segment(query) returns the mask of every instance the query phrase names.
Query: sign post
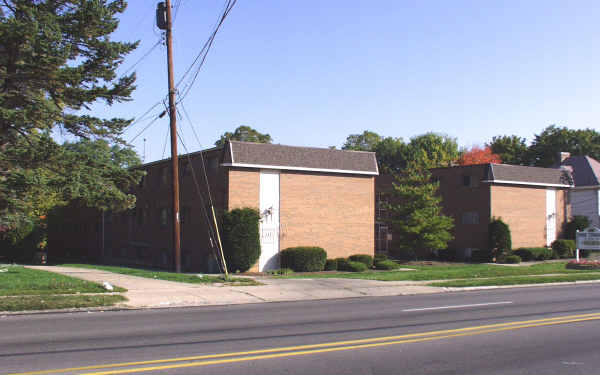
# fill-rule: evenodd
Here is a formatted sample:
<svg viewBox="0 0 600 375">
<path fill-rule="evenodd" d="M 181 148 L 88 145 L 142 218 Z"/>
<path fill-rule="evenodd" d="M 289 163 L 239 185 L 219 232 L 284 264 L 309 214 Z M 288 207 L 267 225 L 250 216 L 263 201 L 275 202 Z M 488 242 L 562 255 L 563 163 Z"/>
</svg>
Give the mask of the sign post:
<svg viewBox="0 0 600 375">
<path fill-rule="evenodd" d="M 595 227 L 590 227 L 584 230 L 576 232 L 576 261 L 579 262 L 579 250 L 595 250 L 600 251 L 600 229 Z"/>
</svg>

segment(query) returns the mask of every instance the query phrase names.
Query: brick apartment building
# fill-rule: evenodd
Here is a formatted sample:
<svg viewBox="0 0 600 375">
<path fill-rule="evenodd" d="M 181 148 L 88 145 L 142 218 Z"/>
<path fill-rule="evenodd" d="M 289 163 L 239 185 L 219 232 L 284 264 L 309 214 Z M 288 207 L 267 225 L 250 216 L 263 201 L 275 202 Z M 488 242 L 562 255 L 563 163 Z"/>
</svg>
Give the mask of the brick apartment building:
<svg viewBox="0 0 600 375">
<path fill-rule="evenodd" d="M 180 157 L 180 207 L 182 238 L 182 265 L 186 271 L 218 272 L 218 263 L 210 245 L 208 219 L 209 211 L 208 189 L 217 212 L 244 207 L 257 208 L 261 215 L 261 256 L 253 271 L 279 268 L 277 254 L 282 249 L 294 246 L 319 246 L 324 248 L 330 258 L 345 257 L 355 253 L 374 253 L 374 180 L 378 172 L 375 153 L 231 141 L 222 147 L 201 151 Z M 62 225 L 49 231 L 50 253 L 64 249 L 72 255 L 85 256 L 93 260 L 119 264 L 130 264 L 166 268 L 172 268 L 170 159 L 142 165 L 147 174 L 134 192 L 137 198 L 136 208 L 127 212 L 112 214 L 83 209 L 75 211 Z M 203 161 L 208 183 L 204 183 Z"/>
<path fill-rule="evenodd" d="M 454 219 L 453 240 L 448 247 L 461 250 L 468 256 L 472 249 L 488 249 L 488 225 L 492 217 L 500 218 L 510 226 L 513 248 L 532 246 L 549 246 L 561 233 L 564 224 L 569 217 L 568 192 L 572 185 L 568 171 L 558 169 L 496 164 L 480 164 L 482 165 L 459 166 L 431 169 L 432 175 L 440 184 L 439 191 L 442 197 L 443 213 Z M 377 206 L 376 211 L 376 251 L 385 251 L 394 246 L 395 239 L 392 231 L 382 219 L 386 214 L 380 202 L 386 202 L 386 191 L 390 190 L 393 177 L 385 175 L 377 176 L 376 189 Z"/>
<path fill-rule="evenodd" d="M 569 214 L 567 196 L 571 183 L 568 173 L 559 169 L 497 164 L 477 165 L 440 168 L 432 170 L 433 177 L 439 181 L 445 214 L 452 217 L 455 221 L 454 240 L 449 246 L 458 249 L 484 249 L 488 247 L 488 225 L 491 218 L 500 218 L 510 226 L 513 248 L 548 246 L 559 237 Z"/>
</svg>

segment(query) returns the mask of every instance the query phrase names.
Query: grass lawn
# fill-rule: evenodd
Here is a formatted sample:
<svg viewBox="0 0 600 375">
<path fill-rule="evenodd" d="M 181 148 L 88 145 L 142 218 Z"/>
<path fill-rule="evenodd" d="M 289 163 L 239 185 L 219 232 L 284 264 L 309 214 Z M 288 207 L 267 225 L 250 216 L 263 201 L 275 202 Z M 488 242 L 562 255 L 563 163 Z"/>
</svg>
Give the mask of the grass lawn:
<svg viewBox="0 0 600 375">
<path fill-rule="evenodd" d="M 228 281 L 221 277 L 203 275 L 203 277 L 199 277 L 195 274 L 185 274 L 161 271 L 156 271 L 143 269 L 111 266 L 84 264 L 58 264 L 61 266 L 83 268 L 104 270 L 110 272 L 134 276 L 171 281 L 197 284 L 200 283 L 225 283 L 229 285 L 262 285 L 251 278 L 230 277 Z"/>
<path fill-rule="evenodd" d="M 67 294 L 86 293 L 105 293 L 107 292 L 102 285 L 50 272 L 38 270 L 29 269 L 18 266 L 0 266 L 0 296 L 33 295 Z M 114 292 L 125 292 L 124 288 L 115 287 Z"/>
<path fill-rule="evenodd" d="M 437 266 L 407 265 L 402 267 L 413 269 L 413 271 L 370 271 L 355 273 L 325 273 L 303 274 L 294 274 L 286 276 L 276 276 L 286 278 L 348 278 L 365 279 L 387 281 L 422 281 L 435 280 L 468 279 L 493 278 L 508 276 L 518 276 L 552 274 L 570 274 L 593 273 L 597 274 L 588 277 L 596 277 L 600 280 L 600 270 L 591 270 L 587 271 L 577 270 L 570 270 L 565 268 L 566 262 L 553 262 L 549 263 L 542 263 L 529 266 L 509 266 L 482 264 L 464 264 Z"/>
<path fill-rule="evenodd" d="M 108 295 L 103 286 L 95 283 L 41 270 L 35 270 L 13 265 L 0 265 L 0 311 L 17 311 L 91 307 L 110 306 L 127 299 L 120 295 Z M 126 289 L 115 286 L 113 292 L 124 292 Z"/>
<path fill-rule="evenodd" d="M 544 283 L 567 282 L 591 280 L 600 280 L 600 273 L 583 273 L 579 274 L 572 274 L 543 276 L 517 276 L 501 277 L 486 279 L 474 279 L 454 280 L 442 282 L 435 282 L 427 285 L 442 287 L 460 287 L 483 286 L 519 285 L 524 284 L 537 284 Z"/>
<path fill-rule="evenodd" d="M 39 310 L 75 308 L 110 306 L 127 299 L 120 295 L 72 295 L 68 296 L 58 295 L 45 295 L 43 296 L 32 296 L 4 297 L 0 298 L 0 311 L 16 311 Z"/>
</svg>

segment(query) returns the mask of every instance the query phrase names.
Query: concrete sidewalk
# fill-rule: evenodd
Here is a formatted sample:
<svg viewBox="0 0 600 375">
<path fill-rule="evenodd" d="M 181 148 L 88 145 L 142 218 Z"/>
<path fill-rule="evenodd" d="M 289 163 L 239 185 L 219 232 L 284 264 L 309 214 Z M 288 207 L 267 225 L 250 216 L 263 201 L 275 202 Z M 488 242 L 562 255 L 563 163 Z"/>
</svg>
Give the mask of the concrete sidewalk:
<svg viewBox="0 0 600 375">
<path fill-rule="evenodd" d="M 119 307 L 142 308 L 198 306 L 310 300 L 348 298 L 370 296 L 389 296 L 446 292 L 448 288 L 424 286 L 423 282 L 405 281 L 385 281 L 350 279 L 280 279 L 264 277 L 253 277 L 263 285 L 257 286 L 239 286 L 204 284 L 191 284 L 152 279 L 113 273 L 100 270 L 53 266 L 27 266 L 28 268 L 44 270 L 99 283 L 105 282 L 128 289 L 124 296 L 129 300 Z"/>
</svg>

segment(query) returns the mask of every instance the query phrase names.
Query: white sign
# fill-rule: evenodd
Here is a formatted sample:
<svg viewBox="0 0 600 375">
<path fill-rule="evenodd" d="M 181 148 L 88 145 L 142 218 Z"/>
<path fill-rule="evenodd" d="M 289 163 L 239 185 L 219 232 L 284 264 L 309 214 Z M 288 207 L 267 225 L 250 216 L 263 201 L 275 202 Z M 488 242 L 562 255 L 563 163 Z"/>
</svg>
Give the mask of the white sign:
<svg viewBox="0 0 600 375">
<path fill-rule="evenodd" d="M 576 234 L 576 244 L 578 249 L 593 250 L 600 250 L 600 228 L 591 227 L 579 232 L 579 230 Z"/>
</svg>

